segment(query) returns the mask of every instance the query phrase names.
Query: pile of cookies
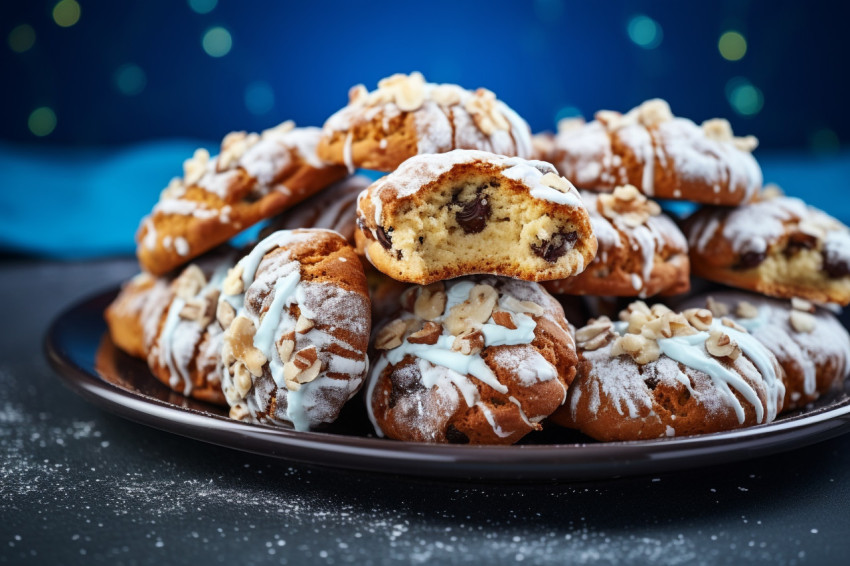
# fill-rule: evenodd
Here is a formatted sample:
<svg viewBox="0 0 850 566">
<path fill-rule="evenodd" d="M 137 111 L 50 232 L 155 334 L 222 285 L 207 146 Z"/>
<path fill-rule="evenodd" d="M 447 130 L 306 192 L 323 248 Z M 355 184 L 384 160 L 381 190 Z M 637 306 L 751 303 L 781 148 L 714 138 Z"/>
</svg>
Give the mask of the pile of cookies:
<svg viewBox="0 0 850 566">
<path fill-rule="evenodd" d="M 673 116 L 664 100 L 650 100 L 625 114 L 600 110 L 593 121 L 562 120 L 557 134 L 532 135 L 526 121 L 488 90 L 427 83 L 420 73 L 384 78 L 372 92 L 359 85 L 350 90 L 349 103 L 318 128 L 296 128 L 290 121 L 260 134 L 236 132 L 225 137 L 217 157 L 199 149 L 142 222 L 137 237 L 141 274 L 127 283 L 105 313 L 112 341 L 128 354 L 146 359 L 153 375 L 176 392 L 229 407 L 232 418 L 311 431 L 335 420 L 346 402 L 363 403 L 377 435 L 402 440 L 450 443 L 511 444 L 546 425 L 570 427 L 600 441 L 631 440 L 713 432 L 766 423 L 841 386 L 850 369 L 850 336 L 827 307 L 850 303 L 850 229 L 828 215 L 763 184 L 753 137 L 735 137 L 726 119 L 694 122 Z M 696 202 L 703 206 L 686 220 L 667 216 L 656 198 Z M 689 295 L 692 275 L 743 290 Z M 258 242 L 237 250 L 226 242 L 259 221 L 265 223 Z M 360 168 L 387 174 L 373 183 L 353 173 Z M 666 301 L 649 306 L 642 298 L 662 296 Z M 622 296 L 635 299 L 621 310 Z"/>
</svg>

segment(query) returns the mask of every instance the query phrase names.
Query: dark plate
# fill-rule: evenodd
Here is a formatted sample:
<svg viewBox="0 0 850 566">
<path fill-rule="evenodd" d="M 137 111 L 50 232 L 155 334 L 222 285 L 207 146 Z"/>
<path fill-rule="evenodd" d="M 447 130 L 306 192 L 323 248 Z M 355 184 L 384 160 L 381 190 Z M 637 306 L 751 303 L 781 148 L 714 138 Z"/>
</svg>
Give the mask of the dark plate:
<svg viewBox="0 0 850 566">
<path fill-rule="evenodd" d="M 369 426 L 358 398 L 348 404 L 340 419 L 325 431 L 304 433 L 286 429 L 248 424 L 228 419 L 223 408 L 184 398 L 157 382 L 143 362 L 125 355 L 111 343 L 101 314 L 118 291 L 114 289 L 73 305 L 54 321 L 46 337 L 46 355 L 66 385 L 94 404 L 123 417 L 162 430 L 230 448 L 298 462 L 384 473 L 451 478 L 494 478 L 520 480 L 588 480 L 664 472 L 742 460 L 785 451 L 822 441 L 850 431 L 850 394 L 846 391 L 818 401 L 806 409 L 782 417 L 773 423 L 729 432 L 684 437 L 626 442 L 598 443 L 570 431 L 555 428 L 527 436 L 519 446 L 476 446 L 434 445 L 393 441 L 369 436 Z"/>
</svg>

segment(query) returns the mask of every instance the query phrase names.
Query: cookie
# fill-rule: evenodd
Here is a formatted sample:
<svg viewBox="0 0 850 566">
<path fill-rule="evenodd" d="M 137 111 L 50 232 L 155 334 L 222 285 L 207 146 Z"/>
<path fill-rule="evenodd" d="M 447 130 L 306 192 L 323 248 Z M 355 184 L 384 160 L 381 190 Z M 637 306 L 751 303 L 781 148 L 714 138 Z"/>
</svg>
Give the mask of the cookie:
<svg viewBox="0 0 850 566">
<path fill-rule="evenodd" d="M 360 389 L 368 367 L 367 348 L 371 328 L 370 309 L 365 276 L 358 257 L 342 236 L 330 230 L 309 229 L 275 232 L 259 243 L 229 271 L 223 283 L 216 316 L 225 329 L 221 354 L 223 391 L 233 418 L 254 422 L 288 426 L 304 431 L 335 420 L 341 407 Z"/>
<path fill-rule="evenodd" d="M 798 297 L 821 303 L 832 302 L 844 305 L 850 304 L 850 230 L 834 218 L 796 198 L 780 196 L 769 193 L 756 202 L 732 209 L 713 207 L 701 208 L 687 220 L 683 229 L 689 241 L 692 270 L 695 275 L 731 286 L 781 298 Z"/>
<path fill-rule="evenodd" d="M 224 138 L 219 156 L 211 158 L 206 150 L 200 148 L 184 165 L 184 177 L 172 180 L 149 215 L 143 219 L 136 236 L 138 259 L 143 269 L 155 275 L 165 274 L 229 239 L 251 225 L 275 215 L 346 175 L 345 167 L 323 164 L 315 154 L 321 130 L 315 128 L 294 128 L 293 122 L 286 122 L 261 134 L 234 132 Z"/>
<path fill-rule="evenodd" d="M 717 316 L 727 316 L 746 329 L 773 353 L 785 371 L 786 392 L 783 410 L 787 411 L 802 407 L 829 392 L 840 388 L 850 371 L 850 335 L 833 314 L 802 299 L 777 300 L 747 293 L 731 292 L 717 292 L 690 298 L 685 302 L 684 306 L 707 308 Z"/>
<path fill-rule="evenodd" d="M 282 213 L 270 221 L 268 225 L 262 229 L 258 238 L 262 239 L 276 231 L 310 228 L 321 228 L 335 231 L 341 234 L 350 244 L 354 245 L 354 236 L 356 220 L 357 196 L 372 183 L 364 176 L 356 175 L 339 182 L 316 194 L 294 207 Z"/>
<path fill-rule="evenodd" d="M 597 194 L 582 190 L 582 198 L 590 214 L 591 225 L 598 242 L 597 255 L 581 274 L 567 279 L 545 282 L 544 286 L 552 293 L 581 294 L 608 296 L 634 296 L 645 297 L 658 294 L 669 295 L 686 292 L 690 288 L 688 248 L 687 242 L 679 229 L 669 217 L 662 213 L 658 204 L 644 196 L 631 185 L 614 189 L 613 194 Z"/>
<path fill-rule="evenodd" d="M 221 328 L 213 316 L 221 282 L 228 269 L 235 262 L 236 252 L 232 247 L 223 246 L 197 259 L 176 276 L 154 277 L 146 272 L 138 275 L 126 283 L 105 312 L 110 338 L 117 347 L 129 354 L 146 360 L 153 376 L 178 393 L 212 403 L 224 404 L 218 367 L 219 349 L 221 342 Z"/>
<path fill-rule="evenodd" d="M 721 119 L 708 120 L 699 126 L 687 119 L 674 117 L 665 101 L 655 99 L 647 101 L 625 114 L 611 111 L 597 111 L 594 121 L 587 123 L 580 119 L 569 119 L 561 122 L 556 140 L 557 149 L 553 162 L 560 172 L 580 188 L 608 192 L 621 185 L 631 184 L 648 196 L 670 199 L 680 199 L 709 204 L 732 206 L 747 202 L 757 194 L 762 184 L 761 170 L 751 153 L 758 141 L 752 135 L 742 138 L 734 137 L 728 121 Z"/>
<path fill-rule="evenodd" d="M 362 85 L 355 86 L 349 93 L 349 104 L 330 117 L 324 125 L 322 138 L 318 147 L 318 156 L 329 162 L 346 165 L 350 171 L 360 168 L 391 172 L 407 159 L 419 154 L 441 153 L 456 149 L 477 149 L 510 156 L 531 157 L 532 151 L 530 130 L 526 122 L 487 89 L 469 91 L 456 85 L 426 83 L 422 75 L 416 71 L 409 75 L 397 74 L 379 81 L 377 90 L 370 92 Z"/>
<path fill-rule="evenodd" d="M 510 279 L 478 276 L 437 283 L 424 287 L 414 286 L 402 295 L 403 310 L 398 317 L 377 330 L 372 343 L 378 354 L 370 374 L 366 397 L 369 415 L 378 435 L 401 440 L 441 443 L 512 444 L 530 432 L 541 428 L 540 422 L 562 404 L 575 371 L 575 348 L 560 306 L 539 284 Z"/>
<path fill-rule="evenodd" d="M 443 154 L 415 156 L 403 163 L 395 172 L 376 181 L 359 197 L 357 246 L 377 269 L 397 280 L 424 284 L 469 274 L 488 273 L 534 281 L 562 279 L 581 272 L 594 256 L 597 245 L 587 212 L 577 191 L 547 163 L 507 157 L 471 150 L 457 150 Z"/>
<path fill-rule="evenodd" d="M 696 308 L 679 314 L 659 304 L 649 308 L 644 302 L 637 302 L 621 313 L 622 321 L 615 323 L 602 316 L 576 332 L 579 360 L 576 378 L 570 386 L 567 403 L 552 416 L 552 421 L 603 441 L 621 441 L 709 433 L 772 422 L 781 409 L 785 393 L 783 369 L 769 350 L 745 330 L 727 319 L 715 319 L 710 311 Z"/>
</svg>

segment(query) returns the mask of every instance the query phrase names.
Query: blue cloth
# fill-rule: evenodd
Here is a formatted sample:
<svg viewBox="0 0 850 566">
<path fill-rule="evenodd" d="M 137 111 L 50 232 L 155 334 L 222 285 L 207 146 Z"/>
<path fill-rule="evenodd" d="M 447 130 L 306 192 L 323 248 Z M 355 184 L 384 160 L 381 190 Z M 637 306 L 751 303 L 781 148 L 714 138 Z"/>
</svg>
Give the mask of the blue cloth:
<svg viewBox="0 0 850 566">
<path fill-rule="evenodd" d="M 182 163 L 200 145 L 217 152 L 217 145 L 190 140 L 169 140 L 132 145 L 117 149 L 37 149 L 0 143 L 0 250 L 71 259 L 130 253 L 134 250 L 134 235 L 141 218 L 148 213 L 171 177 L 182 174 Z M 801 152 L 757 153 L 766 181 L 779 184 L 789 195 L 798 196 L 845 222 L 850 221 L 850 200 L 843 198 L 850 183 L 850 150 L 828 157 L 815 157 Z"/>
</svg>

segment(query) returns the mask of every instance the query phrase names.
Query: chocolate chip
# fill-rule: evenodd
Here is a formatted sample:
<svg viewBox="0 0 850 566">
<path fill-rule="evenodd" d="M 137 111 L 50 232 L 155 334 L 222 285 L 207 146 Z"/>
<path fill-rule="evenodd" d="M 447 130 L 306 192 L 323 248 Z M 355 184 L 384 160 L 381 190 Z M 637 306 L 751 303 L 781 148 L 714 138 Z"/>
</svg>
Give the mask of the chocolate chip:
<svg viewBox="0 0 850 566">
<path fill-rule="evenodd" d="M 655 390 L 656 386 L 658 385 L 659 381 L 657 377 L 652 376 L 648 378 L 644 379 L 644 382 L 647 387 L 651 390 Z"/>
<path fill-rule="evenodd" d="M 357 218 L 356 223 L 358 227 L 367 238 L 373 240 L 375 239 L 370 229 L 367 228 L 365 221 L 361 218 Z"/>
<path fill-rule="evenodd" d="M 392 248 L 392 242 L 391 233 L 394 228 L 389 228 L 389 231 L 385 231 L 383 227 L 379 226 L 377 229 L 377 240 L 384 248 L 388 250 Z"/>
<path fill-rule="evenodd" d="M 566 233 L 562 232 L 555 233 L 550 240 L 544 240 L 539 244 L 531 244 L 531 248 L 534 253 L 546 261 L 552 263 L 556 262 L 559 258 L 566 254 L 567 251 L 573 247 L 578 236 L 576 231 Z"/>
<path fill-rule="evenodd" d="M 491 213 L 491 208 L 486 195 L 479 193 L 475 199 L 464 204 L 462 209 L 455 214 L 456 221 L 467 234 L 473 234 L 481 232 L 485 228 L 488 219 Z"/>
<path fill-rule="evenodd" d="M 830 278 L 838 278 L 850 275 L 850 264 L 845 258 L 835 257 L 828 254 L 824 255 L 823 269 Z"/>
<path fill-rule="evenodd" d="M 446 438 L 449 443 L 456 444 L 467 444 L 471 441 L 468 436 L 454 427 L 451 423 L 446 430 Z"/>
<path fill-rule="evenodd" d="M 761 264 L 766 259 L 766 252 L 746 252 L 742 254 L 738 263 L 738 269 L 749 269 L 754 268 Z"/>
<path fill-rule="evenodd" d="M 408 371 L 393 371 L 389 377 L 391 388 L 389 402 L 389 408 L 394 408 L 399 400 L 403 397 L 408 396 L 425 389 L 421 383 L 418 374 Z"/>
<path fill-rule="evenodd" d="M 786 256 L 790 256 L 794 255 L 800 251 L 806 249 L 814 249 L 817 244 L 817 239 L 813 236 L 799 232 L 797 232 L 790 235 L 785 248 L 784 253 Z"/>
<path fill-rule="evenodd" d="M 420 236 L 419 238 L 418 236 L 418 240 L 420 244 L 423 244 L 424 242 L 424 237 Z"/>
</svg>

